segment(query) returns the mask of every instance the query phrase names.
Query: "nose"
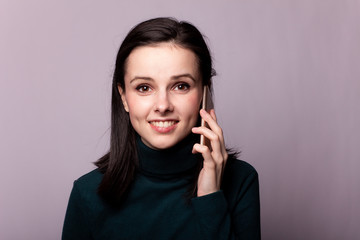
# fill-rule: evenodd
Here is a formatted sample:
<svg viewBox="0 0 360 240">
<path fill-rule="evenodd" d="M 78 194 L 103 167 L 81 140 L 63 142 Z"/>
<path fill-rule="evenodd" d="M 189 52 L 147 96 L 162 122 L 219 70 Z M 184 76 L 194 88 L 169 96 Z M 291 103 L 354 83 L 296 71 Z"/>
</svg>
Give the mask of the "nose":
<svg viewBox="0 0 360 240">
<path fill-rule="evenodd" d="M 164 90 L 165 91 L 159 91 L 157 94 L 155 102 L 155 111 L 163 114 L 169 112 L 173 111 L 174 107 L 171 100 L 171 96 L 169 95 L 168 91 Z"/>
</svg>

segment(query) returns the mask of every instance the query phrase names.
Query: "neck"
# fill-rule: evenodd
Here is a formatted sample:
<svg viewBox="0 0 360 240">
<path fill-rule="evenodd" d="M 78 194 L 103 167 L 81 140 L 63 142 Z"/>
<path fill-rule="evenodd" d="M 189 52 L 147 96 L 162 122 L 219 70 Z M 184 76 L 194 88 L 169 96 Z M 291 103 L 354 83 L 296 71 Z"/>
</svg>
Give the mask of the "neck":
<svg viewBox="0 0 360 240">
<path fill-rule="evenodd" d="M 139 170 L 146 175 L 149 175 L 159 177 L 168 177 L 182 175 L 186 175 L 192 173 L 198 165 L 199 159 L 198 155 L 192 154 L 192 149 L 194 144 L 200 140 L 198 136 L 190 133 L 187 137 L 174 146 L 163 150 L 157 150 L 150 148 L 144 144 L 139 136 L 137 136 L 137 149 L 139 161 Z"/>
</svg>

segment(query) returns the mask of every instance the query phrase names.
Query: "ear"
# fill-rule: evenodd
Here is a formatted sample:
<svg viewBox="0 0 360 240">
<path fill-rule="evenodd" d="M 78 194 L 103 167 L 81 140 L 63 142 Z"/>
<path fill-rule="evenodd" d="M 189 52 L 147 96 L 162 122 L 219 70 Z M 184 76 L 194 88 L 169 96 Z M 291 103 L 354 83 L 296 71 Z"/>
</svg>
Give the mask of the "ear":
<svg viewBox="0 0 360 240">
<path fill-rule="evenodd" d="M 121 96 L 122 101 L 124 108 L 126 112 L 129 112 L 129 108 L 126 100 L 125 94 L 123 90 L 120 86 L 119 84 L 118 86 L 118 90 Z"/>
</svg>

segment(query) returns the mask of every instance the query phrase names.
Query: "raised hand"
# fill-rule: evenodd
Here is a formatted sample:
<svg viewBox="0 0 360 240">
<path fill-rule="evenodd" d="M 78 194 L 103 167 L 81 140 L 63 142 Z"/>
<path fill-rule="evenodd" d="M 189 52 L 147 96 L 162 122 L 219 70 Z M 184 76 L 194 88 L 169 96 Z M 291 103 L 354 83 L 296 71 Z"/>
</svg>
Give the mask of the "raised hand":
<svg viewBox="0 0 360 240">
<path fill-rule="evenodd" d="M 208 140 L 209 145 L 194 144 L 192 152 L 195 153 L 201 153 L 204 159 L 203 163 L 203 167 L 199 173 L 197 189 L 197 195 L 198 197 L 213 193 L 220 190 L 221 180 L 228 156 L 225 146 L 224 141 L 223 132 L 221 128 L 218 124 L 216 118 L 215 112 L 212 108 L 209 113 L 202 109 L 200 111 L 200 115 L 205 121 L 208 124 L 209 128 L 205 127 L 196 127 L 192 128 L 192 132 L 196 134 L 201 134 L 205 136 Z"/>
</svg>

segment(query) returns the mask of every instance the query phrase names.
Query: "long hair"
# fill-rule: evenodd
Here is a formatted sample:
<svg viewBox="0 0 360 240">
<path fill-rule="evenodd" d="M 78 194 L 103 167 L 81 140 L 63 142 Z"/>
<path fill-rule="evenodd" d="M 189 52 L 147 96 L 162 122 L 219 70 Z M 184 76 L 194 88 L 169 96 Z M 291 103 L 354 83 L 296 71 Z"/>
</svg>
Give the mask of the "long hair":
<svg viewBox="0 0 360 240">
<path fill-rule="evenodd" d="M 125 83 L 124 78 L 127 58 L 134 49 L 141 46 L 152 45 L 165 42 L 171 42 L 186 49 L 190 50 L 195 54 L 202 81 L 202 86 L 207 85 L 211 90 L 211 80 L 215 73 L 212 64 L 211 55 L 202 35 L 198 29 L 188 22 L 178 21 L 172 18 L 155 18 L 141 23 L 134 27 L 128 34 L 123 41 L 117 55 L 115 68 L 112 85 L 111 116 L 111 128 L 110 151 L 94 163 L 104 175 L 98 189 L 99 195 L 108 202 L 118 207 L 123 198 L 126 194 L 134 178 L 138 165 L 138 161 L 136 147 L 136 134 L 130 122 L 129 114 L 125 111 L 118 88 L 119 85 L 125 92 Z"/>
</svg>

